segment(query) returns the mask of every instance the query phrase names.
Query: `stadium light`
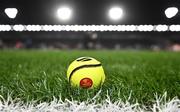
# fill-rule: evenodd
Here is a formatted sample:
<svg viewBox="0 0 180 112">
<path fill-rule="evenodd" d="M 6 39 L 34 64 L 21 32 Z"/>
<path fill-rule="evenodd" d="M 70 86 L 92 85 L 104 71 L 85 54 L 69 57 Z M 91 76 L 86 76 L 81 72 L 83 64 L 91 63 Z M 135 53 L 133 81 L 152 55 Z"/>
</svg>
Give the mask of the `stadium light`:
<svg viewBox="0 0 180 112">
<path fill-rule="evenodd" d="M 43 31 L 53 31 L 53 26 L 51 25 L 46 25 L 42 26 Z M 55 29 L 57 27 L 56 25 Z"/>
<path fill-rule="evenodd" d="M 27 25 L 26 29 L 28 30 L 26 31 L 41 31 L 41 26 L 39 25 Z"/>
<path fill-rule="evenodd" d="M 134 25 L 126 25 L 125 30 L 126 31 L 135 31 L 136 30 L 136 26 Z"/>
<path fill-rule="evenodd" d="M 25 29 L 23 25 L 14 25 L 13 28 L 14 31 L 20 31 L 18 32 L 23 31 L 25 30 Z"/>
<path fill-rule="evenodd" d="M 72 16 L 72 9 L 66 6 L 62 7 L 60 7 L 57 11 L 57 15 L 60 20 L 64 21 L 68 21 Z"/>
<path fill-rule="evenodd" d="M 160 25 L 162 24 L 156 25 L 23 25 L 19 24 L 15 25 L 6 25 L 0 24 L 0 32 L 7 31 L 15 31 L 19 32 L 24 31 L 57 31 L 113 31 L 124 32 L 128 31 L 133 32 L 131 31 L 148 32 L 156 31 L 159 32 L 165 32 L 169 31 L 176 32 L 180 32 L 180 26 L 179 24 L 173 25 Z"/>
<path fill-rule="evenodd" d="M 170 31 L 180 31 L 180 25 L 170 25 L 169 27 Z"/>
<path fill-rule="evenodd" d="M 7 16 L 12 19 L 14 19 L 16 16 L 18 12 L 19 11 L 15 8 L 6 8 L 4 11 Z"/>
<path fill-rule="evenodd" d="M 10 31 L 11 30 L 11 26 L 9 25 L 0 25 L 0 31 Z"/>
<path fill-rule="evenodd" d="M 62 31 L 62 26 L 60 25 L 53 25 L 55 26 L 52 26 L 48 27 L 50 26 L 46 26 L 43 28 L 47 30 L 46 31 L 50 30 L 50 28 L 52 28 L 52 31 Z"/>
<path fill-rule="evenodd" d="M 175 16 L 176 16 L 176 15 L 178 12 L 178 8 L 174 7 L 170 7 L 165 10 L 165 14 L 167 18 L 171 18 Z"/>
<path fill-rule="evenodd" d="M 110 7 L 108 14 L 110 18 L 111 19 L 115 21 L 117 21 L 121 19 L 123 15 L 123 11 L 122 8 L 118 7 L 112 7 L 111 9 Z"/>
<path fill-rule="evenodd" d="M 156 27 L 156 31 L 161 32 L 168 31 L 168 26 L 166 25 L 157 25 Z"/>
<path fill-rule="evenodd" d="M 147 32 L 153 31 L 154 27 L 151 25 L 140 25 L 137 27 L 138 31 L 142 31 Z M 161 29 L 160 28 L 160 30 L 161 30 Z"/>
</svg>

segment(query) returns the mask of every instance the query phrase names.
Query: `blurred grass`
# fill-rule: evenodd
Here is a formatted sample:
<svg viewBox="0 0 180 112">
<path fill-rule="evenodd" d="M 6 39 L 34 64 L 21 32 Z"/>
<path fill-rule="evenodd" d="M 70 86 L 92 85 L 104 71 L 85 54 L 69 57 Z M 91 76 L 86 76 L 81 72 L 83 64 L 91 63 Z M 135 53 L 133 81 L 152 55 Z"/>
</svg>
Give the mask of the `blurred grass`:
<svg viewBox="0 0 180 112">
<path fill-rule="evenodd" d="M 101 61 L 105 71 L 106 75 L 106 79 L 101 91 L 100 95 L 96 99 L 97 101 L 101 101 L 106 98 L 107 93 L 113 102 L 119 99 L 126 100 L 128 99 L 129 95 L 131 95 L 130 101 L 134 103 L 137 99 L 141 103 L 151 103 L 153 100 L 156 93 L 160 95 L 167 91 L 168 98 L 172 98 L 176 96 L 180 97 L 180 53 L 168 52 L 160 52 L 138 51 L 73 51 L 38 51 L 32 50 L 28 51 L 24 50 L 19 51 L 17 50 L 5 50 L 0 52 L 0 95 L 6 98 L 9 93 L 13 98 L 20 98 L 21 100 L 28 101 L 34 100 L 39 101 L 51 101 L 55 95 L 56 98 L 60 97 L 64 100 L 65 98 L 70 99 L 81 101 L 93 98 L 97 93 L 99 89 L 95 90 L 91 90 L 75 89 L 70 87 L 67 81 L 66 76 L 66 70 L 69 64 L 75 59 L 82 56 L 91 56 Z"/>
</svg>

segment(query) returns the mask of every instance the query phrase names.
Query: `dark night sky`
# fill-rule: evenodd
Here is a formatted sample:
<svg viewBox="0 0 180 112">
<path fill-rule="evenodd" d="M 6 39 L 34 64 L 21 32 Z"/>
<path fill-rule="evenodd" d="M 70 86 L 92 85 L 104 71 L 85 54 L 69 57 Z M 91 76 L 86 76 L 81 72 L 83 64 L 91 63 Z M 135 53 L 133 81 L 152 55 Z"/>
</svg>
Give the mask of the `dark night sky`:
<svg viewBox="0 0 180 112">
<path fill-rule="evenodd" d="M 65 24 L 121 24 L 180 24 L 180 19 L 179 15 L 178 15 L 172 19 L 167 19 L 164 14 L 164 10 L 169 6 L 175 6 L 179 8 L 180 10 L 180 0 L 0 0 L 0 24 L 64 24 L 59 21 L 55 16 L 55 12 L 58 6 L 62 6 L 60 5 L 65 4 L 72 6 L 74 10 L 74 16 L 73 20 Z M 119 5 L 123 8 L 125 12 L 125 16 L 123 19 L 116 23 L 112 23 L 107 17 L 107 8 L 114 5 Z M 15 20 L 11 20 L 5 15 L 4 10 L 4 9 L 8 7 L 16 7 L 19 11 L 19 12 L 16 19 Z"/>
</svg>

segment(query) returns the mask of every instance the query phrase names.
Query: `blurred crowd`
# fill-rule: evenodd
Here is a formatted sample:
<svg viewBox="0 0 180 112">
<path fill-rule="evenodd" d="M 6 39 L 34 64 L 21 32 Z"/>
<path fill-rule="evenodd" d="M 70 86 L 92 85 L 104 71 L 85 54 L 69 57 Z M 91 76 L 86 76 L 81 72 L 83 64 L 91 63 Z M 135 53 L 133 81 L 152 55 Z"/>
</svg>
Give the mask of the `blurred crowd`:
<svg viewBox="0 0 180 112">
<path fill-rule="evenodd" d="M 176 42 L 172 42 L 165 40 L 162 37 L 161 41 L 157 40 L 145 40 L 145 42 L 142 38 L 141 41 L 135 41 L 131 39 L 138 38 L 138 36 L 133 36 L 133 38 L 121 38 L 116 35 L 117 36 L 110 35 L 111 37 L 105 34 L 100 36 L 99 35 L 98 33 L 89 31 L 90 32 L 83 33 L 83 34 L 82 38 L 78 38 L 79 34 L 78 36 L 73 36 L 73 38 L 66 38 L 66 36 L 63 37 L 65 38 L 47 38 L 49 39 L 41 38 L 42 39 L 37 38 L 31 39 L 33 38 L 14 38 L 14 40 L 11 39 L 13 38 L 9 38 L 9 40 L 5 39 L 4 40 L 0 38 L 0 49 L 84 49 L 88 50 L 101 49 L 112 49 L 119 50 L 123 49 L 136 50 L 147 50 L 158 51 L 163 50 L 180 52 L 180 43 Z M 107 36 L 106 38 L 102 38 L 103 36 Z"/>
<path fill-rule="evenodd" d="M 102 44 L 97 42 L 97 34 L 91 34 L 91 32 L 88 32 L 90 33 L 86 35 L 88 36 L 83 41 L 78 43 L 74 45 L 69 44 L 60 42 L 52 43 L 44 43 L 46 42 L 36 43 L 37 42 L 33 43 L 34 42 L 30 39 L 25 40 L 27 41 L 17 40 L 16 42 L 9 44 L 8 44 L 2 40 L 0 40 L 0 49 L 84 49 L 88 50 L 101 49 L 112 49 L 119 50 L 123 49 L 138 50 L 146 50 L 159 51 L 163 50 L 172 51 L 180 52 L 180 44 L 177 43 L 173 44 L 168 44 L 166 47 L 162 48 L 161 46 L 157 45 L 150 45 L 149 47 L 145 47 L 139 44 L 133 45 L 129 45 L 123 46 L 120 44 L 116 44 L 111 47 L 110 47 L 103 45 Z M 88 35 L 93 35 L 92 36 L 91 39 Z"/>
</svg>

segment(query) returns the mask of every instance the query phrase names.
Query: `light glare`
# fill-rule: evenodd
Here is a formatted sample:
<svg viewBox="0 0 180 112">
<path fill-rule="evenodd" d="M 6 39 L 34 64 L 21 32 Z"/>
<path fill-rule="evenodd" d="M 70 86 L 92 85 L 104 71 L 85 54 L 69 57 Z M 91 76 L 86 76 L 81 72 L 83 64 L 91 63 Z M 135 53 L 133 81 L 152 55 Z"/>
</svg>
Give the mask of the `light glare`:
<svg viewBox="0 0 180 112">
<path fill-rule="evenodd" d="M 116 21 L 122 18 L 123 14 L 123 10 L 119 7 L 114 7 L 110 9 L 109 12 L 109 16 L 111 19 Z"/>
<path fill-rule="evenodd" d="M 19 11 L 15 8 L 6 8 L 5 11 L 6 14 L 9 18 L 14 19 L 16 16 L 18 12 Z"/>
<path fill-rule="evenodd" d="M 57 10 L 57 14 L 60 20 L 61 20 L 65 21 L 70 19 L 72 15 L 72 10 L 70 8 L 66 7 L 62 7 Z"/>
<path fill-rule="evenodd" d="M 165 10 L 165 14 L 167 18 L 171 18 L 175 16 L 178 12 L 178 9 L 175 7 L 170 7 Z"/>
<path fill-rule="evenodd" d="M 180 25 L 172 25 L 169 27 L 170 31 L 180 31 Z"/>
<path fill-rule="evenodd" d="M 156 28 L 157 31 L 160 32 L 167 31 L 168 30 L 168 26 L 166 25 L 157 25 Z"/>
<path fill-rule="evenodd" d="M 22 25 L 14 25 L 13 28 L 15 31 L 23 31 L 24 30 L 24 26 Z"/>
<path fill-rule="evenodd" d="M 0 25 L 0 31 L 10 31 L 11 30 L 11 26 L 9 25 Z"/>
<path fill-rule="evenodd" d="M 41 26 L 39 25 L 29 25 L 25 28 L 29 31 L 40 31 L 41 30 Z"/>
</svg>

